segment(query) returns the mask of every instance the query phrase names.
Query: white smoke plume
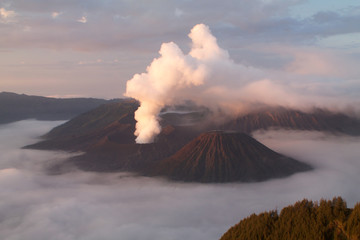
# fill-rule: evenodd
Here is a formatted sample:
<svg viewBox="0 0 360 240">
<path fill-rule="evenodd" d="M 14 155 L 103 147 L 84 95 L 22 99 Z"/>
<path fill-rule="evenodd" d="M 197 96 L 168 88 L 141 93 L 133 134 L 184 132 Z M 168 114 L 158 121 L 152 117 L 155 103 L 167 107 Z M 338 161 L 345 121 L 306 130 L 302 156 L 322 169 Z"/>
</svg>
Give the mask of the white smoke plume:
<svg viewBox="0 0 360 240">
<path fill-rule="evenodd" d="M 147 69 L 147 73 L 136 74 L 127 84 L 126 96 L 136 98 L 141 104 L 135 114 L 135 118 L 137 122 L 135 135 L 137 136 L 136 143 L 145 143 L 152 142 L 154 138 L 161 130 L 158 120 L 158 115 L 162 108 L 167 104 L 171 104 L 174 100 L 175 95 L 173 93 L 182 89 L 203 84 L 206 73 L 205 65 L 198 61 L 191 55 L 185 55 L 175 43 L 171 42 L 162 44 L 161 48 L 159 52 L 161 56 L 153 61 Z M 212 48 L 217 47 L 216 39 L 207 37 L 211 36 L 208 29 L 205 25 L 196 25 L 190 35 L 194 40 L 194 45 L 193 54 L 199 58 L 211 58 L 216 56 L 208 54 L 207 48 Z M 201 39 L 209 39 L 203 44 L 200 43 Z M 222 52 L 218 49 L 220 55 Z"/>
<path fill-rule="evenodd" d="M 244 66 L 236 63 L 231 59 L 227 51 L 219 47 L 217 40 L 211 33 L 209 27 L 203 24 L 195 25 L 189 34 L 192 44 L 190 52 L 186 54 L 173 42 L 161 44 L 160 57 L 154 59 L 152 63 L 148 66 L 145 73 L 136 74 L 128 81 L 125 96 L 134 98 L 140 101 L 140 106 L 135 113 L 137 143 L 150 143 L 161 130 L 159 122 L 159 113 L 164 106 L 182 102 L 186 100 L 191 100 L 198 104 L 206 106 L 212 109 L 220 109 L 224 112 L 234 114 L 248 112 L 256 106 L 266 105 L 290 107 L 305 110 L 315 107 L 338 108 L 348 107 L 353 100 L 344 100 L 344 95 L 332 92 L 328 93 L 324 91 L 325 82 L 316 82 L 308 81 L 300 76 L 286 72 L 271 72 Z"/>
<path fill-rule="evenodd" d="M 160 51 L 160 57 L 154 60 L 147 68 L 147 73 L 135 74 L 133 78 L 127 82 L 127 87 L 125 96 L 132 97 L 140 101 L 140 106 L 135 113 L 135 118 L 137 122 L 135 135 L 137 136 L 136 143 L 147 143 L 152 142 L 155 136 L 160 133 L 161 129 L 159 122 L 158 115 L 163 107 L 168 104 L 172 104 L 177 101 L 184 95 L 182 90 L 203 85 L 205 80 L 208 76 L 210 63 L 221 59 L 225 61 L 229 59 L 228 53 L 219 47 L 215 38 L 211 33 L 208 26 L 201 24 L 197 24 L 188 36 L 192 39 L 193 45 L 189 54 L 185 55 L 177 45 L 172 42 L 162 44 Z M 194 97 L 188 96 L 190 99 Z"/>
<path fill-rule="evenodd" d="M 137 120 L 136 133 L 138 143 L 144 143 L 151 142 L 154 136 L 160 132 L 160 128 L 157 117 L 158 114 L 165 104 L 170 103 L 174 100 L 171 96 L 171 93 L 187 87 L 196 86 L 203 84 L 206 72 L 203 65 L 196 62 L 191 58 L 183 54 L 176 44 L 170 42 L 162 45 L 160 52 L 161 57 L 153 61 L 151 65 L 147 69 L 147 73 L 137 74 L 127 83 L 127 90 L 126 95 L 138 99 L 141 103 L 141 105 L 135 114 L 135 119 Z"/>
</svg>

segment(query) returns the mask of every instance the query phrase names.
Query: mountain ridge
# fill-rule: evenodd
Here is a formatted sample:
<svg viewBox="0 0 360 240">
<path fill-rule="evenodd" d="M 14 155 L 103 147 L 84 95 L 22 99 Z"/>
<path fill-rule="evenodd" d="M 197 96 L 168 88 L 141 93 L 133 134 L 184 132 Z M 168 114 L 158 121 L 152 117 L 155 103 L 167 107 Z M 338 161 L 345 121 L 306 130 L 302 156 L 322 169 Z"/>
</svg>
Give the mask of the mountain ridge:
<svg viewBox="0 0 360 240">
<path fill-rule="evenodd" d="M 27 119 L 48 120 L 68 120 L 82 113 L 93 109 L 103 104 L 119 101 L 119 99 L 108 100 L 92 98 L 54 98 L 38 96 L 34 96 L 9 92 L 0 92 L 0 124 L 4 124 Z"/>
</svg>

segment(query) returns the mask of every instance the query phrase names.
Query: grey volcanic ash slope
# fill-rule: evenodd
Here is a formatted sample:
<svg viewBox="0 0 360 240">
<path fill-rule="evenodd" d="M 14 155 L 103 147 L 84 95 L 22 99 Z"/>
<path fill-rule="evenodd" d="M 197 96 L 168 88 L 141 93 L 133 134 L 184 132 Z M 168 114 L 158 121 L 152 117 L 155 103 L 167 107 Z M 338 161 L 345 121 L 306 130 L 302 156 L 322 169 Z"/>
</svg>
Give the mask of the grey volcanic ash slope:
<svg viewBox="0 0 360 240">
<path fill-rule="evenodd" d="M 297 172 L 311 170 L 311 167 L 305 164 L 277 153 L 268 148 L 251 137 L 243 133 L 216 131 L 201 134 L 201 135 L 187 144 L 172 156 L 157 163 L 151 173 L 154 175 L 162 175 L 174 180 L 206 182 L 256 181 L 262 181 L 270 178 L 285 177 Z"/>
</svg>

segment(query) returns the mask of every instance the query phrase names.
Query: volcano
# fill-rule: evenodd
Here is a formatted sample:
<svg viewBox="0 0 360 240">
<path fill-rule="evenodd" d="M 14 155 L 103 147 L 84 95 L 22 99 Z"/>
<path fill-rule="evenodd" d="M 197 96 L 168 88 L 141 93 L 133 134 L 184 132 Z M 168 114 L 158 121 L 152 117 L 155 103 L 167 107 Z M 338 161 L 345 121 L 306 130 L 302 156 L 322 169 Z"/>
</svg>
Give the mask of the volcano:
<svg viewBox="0 0 360 240">
<path fill-rule="evenodd" d="M 202 134 L 187 144 L 173 155 L 163 160 L 159 161 L 151 171 L 150 175 L 158 175 L 168 177 L 169 179 L 190 182 L 223 182 L 240 181 L 244 182 L 263 181 L 272 178 L 286 177 L 297 172 L 312 170 L 311 166 L 280 154 L 268 148 L 251 137 L 247 134 L 236 132 L 216 131 L 213 131 Z"/>
<path fill-rule="evenodd" d="M 136 144 L 134 135 L 135 125 L 134 113 L 139 106 L 138 102 L 131 99 L 125 99 L 118 102 L 105 104 L 78 116 L 52 130 L 43 137 L 42 141 L 25 147 L 26 148 L 52 150 L 63 150 L 73 152 L 83 152 L 84 154 L 68 159 L 68 163 L 86 171 L 107 172 L 128 171 L 149 176 L 164 176 L 172 180 L 201 182 L 262 181 L 272 178 L 285 177 L 297 172 L 311 169 L 311 167 L 295 160 L 281 155 L 269 149 L 249 136 L 253 132 L 260 129 L 314 130 L 337 134 L 360 135 L 360 119 L 342 114 L 319 109 L 310 113 L 302 112 L 294 109 L 276 108 L 268 108 L 242 116 L 227 119 L 221 122 L 214 121 L 212 113 L 209 109 L 195 108 L 165 109 L 161 114 L 161 120 L 162 130 L 153 143 L 147 144 Z M 64 167 L 56 166 L 54 172 L 61 172 Z M 222 131 L 209 131 L 213 129 Z"/>
</svg>

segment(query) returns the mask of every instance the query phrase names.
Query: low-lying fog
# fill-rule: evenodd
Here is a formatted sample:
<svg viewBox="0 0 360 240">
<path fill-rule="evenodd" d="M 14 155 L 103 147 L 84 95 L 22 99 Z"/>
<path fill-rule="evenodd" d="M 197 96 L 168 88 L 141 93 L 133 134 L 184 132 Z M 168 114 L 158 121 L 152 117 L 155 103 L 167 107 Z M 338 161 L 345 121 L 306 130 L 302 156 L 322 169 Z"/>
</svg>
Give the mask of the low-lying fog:
<svg viewBox="0 0 360 240">
<path fill-rule="evenodd" d="M 339 195 L 345 198 L 351 208 L 360 198 L 360 138 L 340 136 L 330 136 L 315 132 L 276 131 L 258 132 L 253 135 L 263 143 L 277 151 L 311 164 L 317 168 L 313 171 L 294 175 L 288 178 L 249 184 L 185 184 L 169 182 L 165 180 L 130 176 L 126 174 L 109 174 L 75 171 L 63 175 L 49 176 L 44 173 L 43 168 L 56 161 L 62 161 L 69 155 L 60 152 L 40 151 L 19 149 L 23 146 L 37 141 L 37 137 L 61 122 L 43 122 L 30 120 L 0 126 L 0 238 L 10 240 L 37 240 L 41 239 L 64 240 L 120 240 L 156 239 L 171 240 L 201 240 L 218 239 L 231 226 L 252 213 L 281 208 L 304 198 L 315 200 Z"/>
</svg>

